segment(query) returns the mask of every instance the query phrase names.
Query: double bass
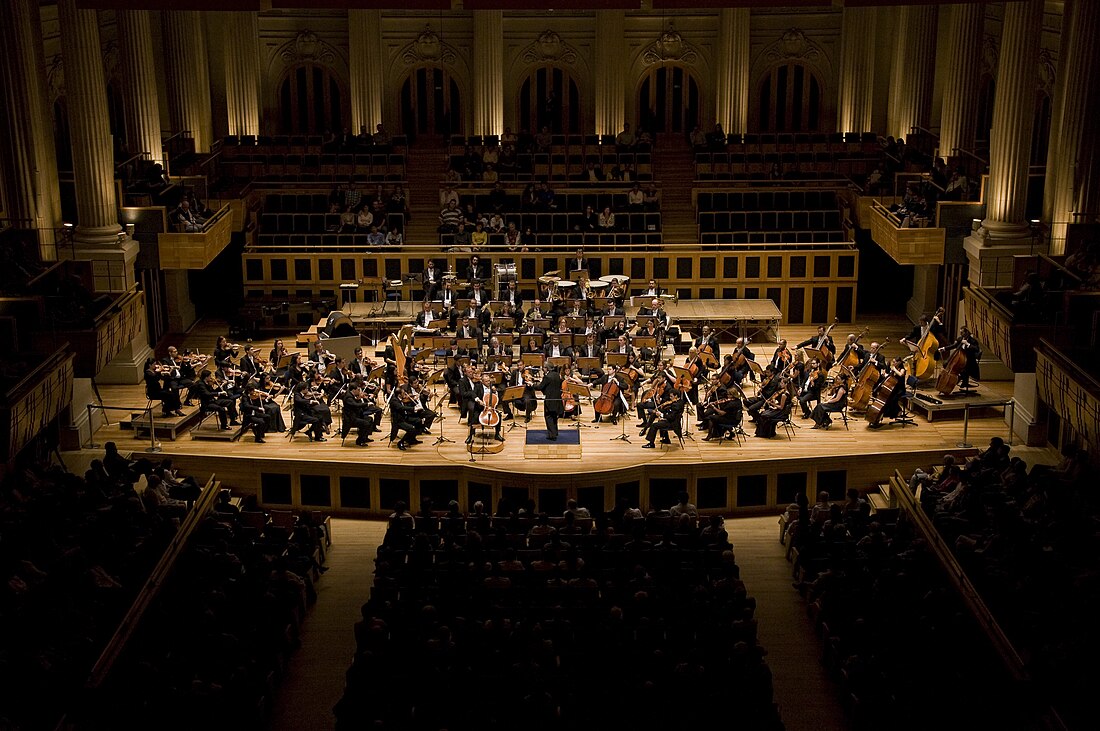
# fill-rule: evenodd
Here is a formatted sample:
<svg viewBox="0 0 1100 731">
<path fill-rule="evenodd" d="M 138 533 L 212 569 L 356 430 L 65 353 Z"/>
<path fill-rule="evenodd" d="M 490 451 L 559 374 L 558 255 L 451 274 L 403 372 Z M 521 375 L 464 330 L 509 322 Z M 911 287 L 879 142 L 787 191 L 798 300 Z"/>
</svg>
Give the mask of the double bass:
<svg viewBox="0 0 1100 731">
<path fill-rule="evenodd" d="M 853 346 L 859 343 L 862 337 L 868 332 L 869 328 L 865 327 L 861 331 L 856 337 L 853 343 L 846 346 L 841 355 L 834 361 L 841 366 L 850 369 L 855 368 L 859 363 L 859 358 L 858 353 Z"/>
<path fill-rule="evenodd" d="M 945 396 L 950 395 L 958 385 L 960 378 L 968 363 L 969 356 L 964 348 L 960 347 L 954 350 L 943 367 L 937 379 L 936 386 L 938 393 Z"/>
<path fill-rule="evenodd" d="M 945 312 L 944 307 L 939 307 L 929 323 L 928 329 L 922 336 L 915 349 L 907 366 L 908 374 L 920 380 L 926 379 L 933 373 L 936 363 L 936 353 L 940 346 L 939 341 L 933 333 L 933 327 L 937 324 L 943 324 L 938 318 Z"/>
<path fill-rule="evenodd" d="M 866 410 L 866 419 L 870 427 L 879 427 L 885 409 L 890 403 L 896 400 L 897 396 L 904 387 L 904 381 L 891 373 L 875 388 L 874 393 Z"/>
<path fill-rule="evenodd" d="M 854 411 L 862 411 L 866 409 L 875 391 L 875 387 L 881 376 L 881 372 L 874 364 L 873 359 L 868 359 L 868 361 L 855 377 L 852 384 L 849 399 L 849 410 Z M 890 341 L 887 337 L 880 347 L 880 351 Z"/>
</svg>

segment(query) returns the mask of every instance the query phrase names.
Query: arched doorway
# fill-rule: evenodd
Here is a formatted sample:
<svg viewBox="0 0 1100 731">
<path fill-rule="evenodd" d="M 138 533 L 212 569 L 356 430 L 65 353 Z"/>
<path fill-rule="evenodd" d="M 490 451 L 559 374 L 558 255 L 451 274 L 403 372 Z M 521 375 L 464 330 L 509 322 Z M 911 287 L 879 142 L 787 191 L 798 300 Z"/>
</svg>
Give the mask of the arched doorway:
<svg viewBox="0 0 1100 731">
<path fill-rule="evenodd" d="M 440 135 L 461 134 L 463 129 L 460 92 L 457 82 L 441 68 L 421 67 L 412 71 L 402 85 L 400 94 L 401 126 L 403 133 L 411 137 L 421 134 L 436 134 Z"/>
<path fill-rule="evenodd" d="M 280 131 L 284 134 L 319 134 L 326 130 L 339 132 L 347 125 L 343 108 L 344 94 L 340 82 L 329 68 L 308 62 L 289 69 L 279 86 Z"/>
<path fill-rule="evenodd" d="M 692 72 L 685 67 L 670 63 L 656 66 L 648 71 L 641 81 L 637 97 L 638 127 L 654 133 L 687 134 L 698 123 L 701 104 L 699 83 Z"/>
<path fill-rule="evenodd" d="M 758 91 L 759 130 L 763 132 L 811 132 L 820 130 L 822 86 L 815 74 L 805 65 L 793 61 L 772 68 L 762 79 Z"/>
<path fill-rule="evenodd" d="M 533 70 L 523 82 L 519 92 L 517 118 L 517 125 L 533 132 L 546 126 L 554 133 L 577 134 L 581 132 L 580 96 L 577 83 L 567 70 L 553 65 L 547 65 Z"/>
</svg>

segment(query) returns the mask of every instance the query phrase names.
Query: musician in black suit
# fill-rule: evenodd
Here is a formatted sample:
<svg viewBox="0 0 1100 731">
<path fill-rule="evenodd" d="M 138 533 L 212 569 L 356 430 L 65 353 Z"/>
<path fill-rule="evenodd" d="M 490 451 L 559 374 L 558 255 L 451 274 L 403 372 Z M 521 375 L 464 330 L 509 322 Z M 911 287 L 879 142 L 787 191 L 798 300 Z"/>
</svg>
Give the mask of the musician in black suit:
<svg viewBox="0 0 1100 731">
<path fill-rule="evenodd" d="M 506 377 L 501 383 L 501 395 L 506 388 L 521 385 L 525 386 L 522 397 L 511 401 L 502 401 L 506 419 L 513 418 L 512 409 L 523 410 L 525 424 L 531 420 L 531 416 L 537 404 L 537 399 L 533 385 L 525 375 L 521 364 L 517 363 L 512 365 Z"/>
<path fill-rule="evenodd" d="M 550 342 L 544 346 L 544 354 L 547 358 L 554 357 L 572 357 L 572 349 L 561 344 L 559 335 L 555 333 L 550 336 Z"/>
<path fill-rule="evenodd" d="M 400 384 L 394 389 L 389 401 L 389 405 L 391 417 L 391 427 L 389 439 L 392 444 L 401 430 L 405 432 L 397 444 L 398 448 L 405 452 L 409 447 L 423 443 L 415 437 L 421 432 L 423 423 L 416 415 L 416 396 L 410 392 L 407 384 Z"/>
<path fill-rule="evenodd" d="M 343 398 L 341 433 L 342 440 L 348 435 L 352 428 L 357 428 L 356 446 L 364 446 L 371 441 L 369 434 L 376 428 L 375 420 L 368 412 L 369 403 L 365 396 L 361 386 L 355 383 Z"/>
<path fill-rule="evenodd" d="M 732 370 L 735 384 L 739 385 L 743 382 L 746 376 L 752 373 L 747 361 L 755 361 L 755 354 L 749 349 L 748 344 L 743 338 L 738 338 L 735 343 L 733 354 L 736 361 L 738 355 L 744 355 L 745 362 Z"/>
<path fill-rule="evenodd" d="M 240 412 L 243 423 L 246 430 L 251 429 L 256 443 L 265 443 L 264 437 L 266 433 L 267 419 L 263 398 L 253 385 L 248 385 L 245 392 L 240 401 Z"/>
<path fill-rule="evenodd" d="M 471 317 L 466 319 L 465 323 L 458 327 L 456 333 L 458 339 L 475 339 L 479 349 L 483 338 L 483 332 L 477 324 L 477 320 Z"/>
<path fill-rule="evenodd" d="M 454 330 L 457 313 L 455 309 L 455 305 L 458 298 L 451 281 L 446 281 L 439 293 L 440 301 L 442 305 L 442 316 L 448 319 L 448 329 Z"/>
<path fill-rule="evenodd" d="M 437 266 L 434 260 L 429 258 L 425 264 L 425 268 L 422 275 L 423 298 L 427 301 L 434 300 L 441 284 L 441 279 L 442 275 Z"/>
<path fill-rule="evenodd" d="M 836 355 L 836 347 L 831 337 L 824 326 L 819 326 L 817 330 L 817 334 L 799 343 L 796 348 L 810 347 L 822 351 L 828 350 L 831 354 Z"/>
<path fill-rule="evenodd" d="M 466 297 L 470 299 L 472 304 L 476 306 L 479 310 L 489 303 L 490 297 L 489 293 L 485 291 L 480 280 L 475 280 L 472 284 L 471 288 Z"/>
<path fill-rule="evenodd" d="M 477 281 L 485 281 L 488 277 L 488 267 L 482 264 L 478 255 L 475 254 L 470 257 L 467 267 L 466 276 L 467 281 L 471 284 Z"/>
<path fill-rule="evenodd" d="M 246 353 L 240 360 L 238 364 L 238 368 L 247 379 L 257 376 L 262 369 L 259 363 L 259 350 L 251 345 L 246 348 Z"/>
<path fill-rule="evenodd" d="M 700 336 L 694 339 L 692 344 L 701 350 L 705 346 L 710 345 L 716 360 L 721 361 L 721 357 L 718 340 L 712 329 L 709 325 L 703 325 Z"/>
<path fill-rule="evenodd" d="M 966 356 L 966 363 L 960 377 L 959 386 L 964 389 L 968 388 L 970 379 L 980 379 L 980 372 L 979 363 L 982 353 L 978 342 L 966 327 L 961 327 L 958 338 L 952 343 L 940 348 L 940 356 L 941 362 L 945 362 L 951 352 L 962 349 Z"/>
<path fill-rule="evenodd" d="M 560 373 L 556 366 L 549 366 L 539 384 L 535 385 L 534 389 L 543 393 L 544 397 L 543 407 L 544 411 L 544 417 L 548 434 L 547 439 L 551 441 L 556 441 L 558 437 L 558 419 L 564 410 L 562 398 L 562 381 Z"/>
<path fill-rule="evenodd" d="M 655 448 L 655 439 L 659 431 L 663 445 L 671 443 L 668 434 L 669 429 L 678 434 L 681 428 L 681 420 L 685 406 L 684 396 L 673 390 L 671 395 L 666 401 L 656 406 L 646 437 L 647 443 L 641 447 L 651 449 Z"/>
<path fill-rule="evenodd" d="M 192 387 L 193 394 L 199 398 L 202 413 L 217 413 L 221 430 L 228 430 L 231 425 L 238 425 L 236 403 L 221 386 L 214 381 L 213 373 L 205 369 L 200 375 L 200 379 Z"/>
<path fill-rule="evenodd" d="M 657 297 L 664 293 L 664 290 L 658 286 L 655 278 L 648 281 L 646 289 L 641 294 L 642 297 L 652 298 Z"/>
<path fill-rule="evenodd" d="M 293 410 L 294 416 L 291 429 L 291 434 L 301 431 L 306 431 L 310 441 L 324 442 L 324 426 L 321 418 L 318 414 L 316 408 L 320 402 L 316 393 L 310 390 L 312 384 L 304 382 L 296 387 L 293 393 Z"/>
<path fill-rule="evenodd" d="M 578 248 L 574 256 L 567 261 L 567 271 L 572 272 L 572 271 L 589 270 L 589 262 L 585 256 L 584 257 L 583 249 Z"/>
<path fill-rule="evenodd" d="M 500 300 L 509 303 L 515 312 L 522 312 L 522 300 L 519 294 L 515 280 L 512 280 L 507 283 L 505 289 L 500 292 Z"/>
<path fill-rule="evenodd" d="M 489 394 L 495 391 L 489 373 L 483 373 L 478 381 L 474 382 L 468 393 L 467 409 L 469 430 L 466 441 L 467 445 L 472 442 L 481 414 L 485 409 Z M 504 441 L 501 431 L 501 420 L 498 420 L 495 429 L 494 438 L 498 441 Z"/>
<path fill-rule="evenodd" d="M 885 372 L 887 365 L 887 361 L 884 355 L 881 351 L 881 345 L 877 342 L 872 342 L 865 353 L 865 357 L 862 364 L 864 366 L 868 363 L 873 363 L 880 372 Z"/>
</svg>

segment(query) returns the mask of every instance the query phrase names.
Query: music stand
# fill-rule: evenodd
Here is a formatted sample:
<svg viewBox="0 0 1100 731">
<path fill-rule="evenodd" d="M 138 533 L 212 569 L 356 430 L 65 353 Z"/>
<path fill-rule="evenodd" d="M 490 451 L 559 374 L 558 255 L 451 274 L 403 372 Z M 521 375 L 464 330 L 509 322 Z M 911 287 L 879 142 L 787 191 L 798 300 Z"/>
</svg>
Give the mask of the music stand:
<svg viewBox="0 0 1100 731">
<path fill-rule="evenodd" d="M 512 355 L 490 355 L 486 360 L 485 366 L 493 366 L 497 363 L 503 363 L 507 367 L 511 367 Z"/>
<path fill-rule="evenodd" d="M 599 370 L 601 363 L 601 359 L 598 357 L 578 357 L 576 363 L 578 369 L 585 370 Z"/>
<path fill-rule="evenodd" d="M 478 349 L 479 345 L 476 338 L 457 338 L 457 343 L 458 347 L 463 348 L 471 349 L 476 351 Z"/>
<path fill-rule="evenodd" d="M 824 363 L 825 359 L 824 352 L 825 351 L 810 347 L 804 347 L 803 351 L 806 357 L 806 363 L 815 358 L 819 360 L 819 362 Z"/>
<path fill-rule="evenodd" d="M 625 315 L 616 315 L 612 316 L 604 316 L 603 321 L 603 328 L 606 330 L 611 330 L 617 327 L 620 323 L 625 322 Z"/>
<path fill-rule="evenodd" d="M 590 279 L 588 269 L 577 269 L 569 272 L 569 281 L 579 282 L 581 281 Z"/>
<path fill-rule="evenodd" d="M 521 362 L 525 367 L 542 368 L 544 357 L 542 353 L 521 353 Z"/>
<path fill-rule="evenodd" d="M 562 385 L 562 390 L 563 394 L 571 394 L 576 398 L 582 396 L 588 397 L 591 404 L 591 391 L 588 386 L 575 383 L 567 380 L 563 380 Z M 575 412 L 571 425 L 577 429 L 584 428 L 591 428 L 591 425 L 585 424 L 580 420 L 576 418 Z M 547 360 L 553 364 L 558 365 L 554 361 L 559 360 L 558 358 L 551 358 Z"/>
<path fill-rule="evenodd" d="M 569 363 L 571 359 L 567 356 L 558 356 L 556 357 L 549 357 L 546 359 L 546 363 L 552 366 L 563 367 Z"/>
<path fill-rule="evenodd" d="M 625 366 L 627 362 L 627 354 L 618 352 L 610 352 L 606 354 L 606 365 Z"/>
<path fill-rule="evenodd" d="M 522 385 L 510 386 L 506 388 L 501 397 L 501 401 L 510 403 L 523 399 L 526 386 Z M 526 423 L 521 423 L 513 416 L 512 422 L 509 426 L 508 430 L 509 432 L 518 426 L 525 429 L 527 428 Z M 513 404 L 512 409 L 516 410 Z"/>
<path fill-rule="evenodd" d="M 514 319 L 510 317 L 505 316 L 503 317 L 494 317 L 492 321 L 494 328 L 498 331 L 510 330 L 510 329 L 514 328 Z"/>
<path fill-rule="evenodd" d="M 524 343 L 528 343 L 533 339 L 537 347 L 541 349 L 545 342 L 545 336 L 541 333 L 537 333 L 533 334 L 529 333 L 522 333 L 517 336 L 521 349 Z"/>
<path fill-rule="evenodd" d="M 429 322 L 428 328 L 434 330 L 445 331 L 449 325 L 449 320 L 445 318 L 441 318 L 439 313 L 433 312 L 433 317 L 437 318 Z"/>
</svg>

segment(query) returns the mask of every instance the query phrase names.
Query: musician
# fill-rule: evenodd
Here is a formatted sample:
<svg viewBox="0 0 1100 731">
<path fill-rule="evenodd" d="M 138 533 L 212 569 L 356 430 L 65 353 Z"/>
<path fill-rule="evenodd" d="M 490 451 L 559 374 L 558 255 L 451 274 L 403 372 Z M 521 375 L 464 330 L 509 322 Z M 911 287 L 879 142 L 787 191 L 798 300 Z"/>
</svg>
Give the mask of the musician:
<svg viewBox="0 0 1100 731">
<path fill-rule="evenodd" d="M 354 358 L 350 365 L 350 370 L 353 374 L 361 376 L 365 379 L 368 377 L 374 366 L 373 361 L 365 356 L 365 350 L 361 346 L 354 349 Z"/>
<path fill-rule="evenodd" d="M 653 411 L 659 402 L 665 399 L 665 394 L 672 393 L 675 386 L 675 377 L 670 367 L 672 361 L 664 361 L 649 382 L 645 393 L 639 388 L 639 396 L 635 404 L 638 418 L 640 431 L 639 436 L 644 436 L 652 419 Z"/>
<path fill-rule="evenodd" d="M 811 401 L 820 401 L 821 391 L 826 381 L 826 370 L 818 359 L 814 358 L 807 364 L 805 376 L 799 385 L 798 402 L 802 411 L 802 418 L 808 420 L 811 416 L 811 410 L 809 405 Z"/>
<path fill-rule="evenodd" d="M 656 319 L 658 325 L 662 328 L 667 327 L 668 321 L 668 313 L 663 309 L 661 300 L 658 298 L 654 298 L 649 301 L 648 307 L 644 305 L 638 310 L 637 317 L 651 317 Z"/>
<path fill-rule="evenodd" d="M 402 383 L 393 390 L 389 400 L 391 423 L 389 438 L 391 444 L 396 440 L 399 432 L 404 432 L 397 444 L 398 449 L 404 451 L 411 447 L 423 443 L 416 438 L 421 431 L 423 423 L 417 416 L 415 405 L 418 401 L 410 391 L 408 384 Z"/>
<path fill-rule="evenodd" d="M 481 263 L 478 255 L 474 254 L 469 259 L 466 271 L 466 281 L 472 285 L 475 282 L 487 280 L 487 267 Z"/>
<path fill-rule="evenodd" d="M 330 403 L 345 391 L 350 380 L 343 357 L 337 356 L 331 368 L 324 379 L 324 390 L 328 397 Z"/>
<path fill-rule="evenodd" d="M 496 336 L 491 337 L 488 349 L 488 357 L 496 356 L 502 358 L 506 356 L 510 357 L 512 353 L 511 348 L 503 345 Z"/>
<path fill-rule="evenodd" d="M 171 373 L 167 366 L 158 365 L 154 358 L 150 357 L 145 360 L 144 375 L 147 399 L 161 401 L 163 417 L 182 416 L 180 397 L 178 388 L 172 386 Z"/>
<path fill-rule="evenodd" d="M 811 415 L 815 423 L 813 429 L 828 429 L 832 422 L 830 414 L 842 412 L 847 403 L 848 393 L 850 385 L 848 373 L 842 370 L 837 376 L 834 384 L 816 406 Z"/>
<path fill-rule="evenodd" d="M 614 300 L 619 308 L 622 308 L 624 299 L 626 294 L 626 288 L 618 279 L 613 277 L 606 296 L 608 300 Z"/>
<path fill-rule="evenodd" d="M 564 412 L 562 398 L 562 379 L 557 367 L 552 365 L 547 368 L 539 384 L 534 385 L 534 389 L 543 393 L 544 397 L 543 408 L 548 440 L 556 441 L 558 437 L 558 417 Z"/>
<path fill-rule="evenodd" d="M 940 320 L 939 316 L 943 311 L 941 307 L 931 318 L 926 314 L 922 314 L 919 318 L 918 322 L 906 337 L 899 341 L 909 346 L 911 350 L 915 350 L 926 334 L 930 332 L 936 338 L 938 342 L 943 343 L 947 341 L 947 334 Z"/>
<path fill-rule="evenodd" d="M 567 263 L 567 270 L 571 272 L 574 271 L 589 270 L 589 262 L 584 255 L 583 249 L 578 248 L 575 253 L 574 257 L 569 259 Z"/>
<path fill-rule="evenodd" d="M 300 359 L 300 354 L 296 352 L 291 354 L 286 368 L 282 376 L 283 384 L 290 389 L 305 380 L 305 372 Z"/>
<path fill-rule="evenodd" d="M 578 358 L 596 358 L 602 361 L 604 354 L 604 348 L 597 343 L 595 334 L 589 332 L 585 337 L 585 344 L 574 349 L 574 356 Z M 588 377 L 597 371 L 597 369 L 581 369 L 582 375 Z"/>
<path fill-rule="evenodd" d="M 886 397 L 881 408 L 881 418 L 894 418 L 901 414 L 901 400 L 906 394 L 905 386 L 907 375 L 903 358 L 895 357 L 883 373 L 878 386 L 883 385 L 889 377 L 893 376 L 897 380 L 897 384 Z M 881 419 L 875 423 L 868 424 L 868 428 L 878 428 L 882 426 Z"/>
<path fill-rule="evenodd" d="M 341 432 L 341 438 L 345 439 L 353 428 L 357 429 L 356 446 L 363 446 L 372 441 L 370 435 L 377 427 L 375 420 L 368 412 L 370 404 L 365 395 L 362 386 L 358 384 L 353 384 L 343 397 Z"/>
<path fill-rule="evenodd" d="M 321 403 L 321 394 L 312 390 L 309 382 L 303 382 L 296 386 L 292 394 L 293 406 L 293 418 L 291 426 L 291 435 L 304 430 L 311 441 L 325 442 L 324 427 L 315 407 Z"/>
<path fill-rule="evenodd" d="M 442 314 L 448 318 L 448 329 L 454 330 L 456 317 L 455 304 L 457 297 L 451 281 L 448 280 L 443 283 L 443 288 L 440 293 L 440 301 L 442 305 Z"/>
<path fill-rule="evenodd" d="M 483 344 L 483 331 L 477 324 L 477 319 L 474 317 L 467 317 L 464 324 L 458 328 L 457 335 L 458 339 L 475 339 L 478 349 Z"/>
<path fill-rule="evenodd" d="M 574 375 L 572 364 L 571 362 L 565 364 L 561 369 L 561 375 L 563 384 L 562 407 L 562 412 L 561 417 L 573 420 L 579 419 L 583 414 L 583 412 L 580 400 L 573 393 L 567 392 L 565 384 L 568 382 L 578 385 L 585 385 L 578 376 Z"/>
<path fill-rule="evenodd" d="M 237 366 L 246 379 L 251 379 L 257 376 L 262 369 L 259 359 L 259 349 L 251 345 L 246 347 L 246 352 Z"/>
<path fill-rule="evenodd" d="M 442 275 L 433 259 L 430 258 L 425 261 L 425 267 L 422 275 L 423 297 L 425 301 L 430 301 L 435 299 L 436 294 L 439 290 Z"/>
<path fill-rule="evenodd" d="M 691 373 L 692 381 L 689 395 L 692 403 L 698 403 L 698 390 L 700 385 L 706 383 L 708 379 L 708 368 L 699 355 L 696 347 L 693 346 L 689 348 L 688 354 L 684 367 Z"/>
<path fill-rule="evenodd" d="M 544 354 L 546 358 L 557 357 L 571 357 L 572 353 L 571 348 L 566 347 L 561 344 L 559 333 L 553 333 L 550 338 L 550 342 L 544 347 Z"/>
<path fill-rule="evenodd" d="M 855 353 L 859 360 L 859 364 L 862 365 L 865 361 L 867 357 L 867 353 L 865 349 L 858 341 L 858 336 L 854 334 L 849 334 L 846 339 L 845 348 L 840 352 L 845 353 Z"/>
<path fill-rule="evenodd" d="M 264 438 L 267 428 L 267 416 L 264 406 L 264 399 L 261 393 L 250 383 L 246 388 L 245 392 L 240 401 L 240 412 L 245 431 L 251 429 L 256 443 L 266 443 Z"/>
<path fill-rule="evenodd" d="M 616 425 L 620 416 L 625 414 L 627 408 L 621 394 L 629 391 L 630 385 L 626 378 L 622 375 L 618 366 L 607 365 L 591 385 L 601 389 L 609 383 L 614 381 L 618 386 L 619 391 L 613 398 L 610 412 L 608 416 L 611 424 Z M 594 417 L 591 423 L 601 423 L 604 415 L 594 409 Z"/>
<path fill-rule="evenodd" d="M 770 361 L 770 365 L 774 371 L 782 371 L 787 368 L 793 360 L 793 353 L 789 350 L 786 339 L 780 339 L 774 351 Z"/>
<path fill-rule="evenodd" d="M 754 437 L 767 438 L 775 437 L 777 426 L 788 418 L 794 401 L 793 384 L 790 378 L 784 377 L 779 380 L 778 387 L 775 394 L 766 402 L 765 407 L 758 412 L 756 418 L 756 427 Z"/>
<path fill-rule="evenodd" d="M 640 337 L 653 338 L 656 344 L 651 348 L 647 346 L 640 349 L 640 356 L 643 361 L 650 362 L 656 365 L 663 350 L 662 342 L 663 334 L 655 319 L 650 319 L 645 326 L 636 333 L 636 337 Z"/>
<path fill-rule="evenodd" d="M 877 342 L 872 342 L 868 350 L 866 351 L 862 366 L 866 366 L 870 362 L 881 372 L 885 370 L 887 362 L 885 357 L 880 351 L 882 346 Z"/>
<path fill-rule="evenodd" d="M 432 301 L 425 300 L 422 304 L 422 309 L 416 316 L 413 323 L 416 328 L 423 331 L 432 331 L 429 326 L 436 318 L 432 308 Z"/>
<path fill-rule="evenodd" d="M 538 343 L 536 339 L 532 337 L 527 340 L 526 343 L 521 352 L 527 354 L 543 354 L 543 348 Z"/>
<path fill-rule="evenodd" d="M 472 386 L 467 396 L 469 400 L 467 404 L 468 422 L 469 432 L 465 443 L 472 444 L 475 431 L 479 423 L 481 414 L 485 409 L 489 395 L 495 391 L 489 373 L 482 373 L 480 377 Z M 494 437 L 496 441 L 504 442 L 501 430 L 501 420 L 498 420 L 495 428 Z"/>
<path fill-rule="evenodd" d="M 190 357 L 181 359 L 175 346 L 169 346 L 166 357 L 163 362 L 167 369 L 166 387 L 174 388 L 179 392 L 185 389 L 189 389 L 195 380 L 194 366 Z M 190 405 L 190 394 L 188 394 L 186 405 Z"/>
<path fill-rule="evenodd" d="M 319 339 L 313 342 L 313 349 L 309 358 L 310 362 L 316 363 L 318 368 L 322 370 L 330 363 L 334 361 L 336 356 L 327 350 L 323 342 Z"/>
<path fill-rule="evenodd" d="M 810 347 L 822 351 L 823 353 L 827 350 L 834 355 L 836 354 L 836 348 L 831 336 L 827 332 L 824 326 L 817 327 L 817 334 L 799 343 L 796 348 Z"/>
<path fill-rule="evenodd" d="M 755 354 L 749 349 L 747 341 L 743 338 L 737 338 L 733 352 L 735 366 L 732 372 L 733 373 L 734 381 L 738 386 L 743 382 L 746 376 L 751 376 L 752 372 L 748 362 L 755 361 Z M 738 365 L 738 362 L 741 360 L 739 356 L 743 356 L 745 360 Z"/>
<path fill-rule="evenodd" d="M 976 380 L 980 379 L 980 373 L 979 362 L 982 354 L 979 343 L 973 336 L 967 327 L 962 327 L 956 340 L 952 343 L 940 348 L 940 359 L 945 360 L 953 351 L 962 349 L 966 356 L 966 363 L 960 376 L 959 387 L 965 389 L 969 387 L 971 377 Z"/>
<path fill-rule="evenodd" d="M 706 346 L 710 347 L 715 359 L 721 359 L 719 344 L 718 339 L 712 328 L 708 325 L 703 325 L 699 336 L 695 338 L 692 342 L 694 346 L 701 350 Z"/>
<path fill-rule="evenodd" d="M 488 293 L 484 291 L 481 280 L 475 280 L 472 284 L 471 289 L 467 295 L 473 305 L 479 309 L 487 305 L 490 299 Z"/>
<path fill-rule="evenodd" d="M 502 401 L 506 421 L 513 418 L 512 408 L 523 411 L 525 424 L 530 422 L 532 414 L 538 404 L 533 381 L 528 373 L 516 362 L 511 367 L 506 378 L 502 380 L 501 389 L 501 396 L 508 387 L 525 386 L 522 397 L 511 401 Z"/>
<path fill-rule="evenodd" d="M 708 391 L 699 409 L 701 416 L 698 428 L 708 431 L 704 441 L 711 441 L 720 438 L 729 429 L 739 427 L 743 417 L 743 404 L 739 389 L 729 389 L 720 382 L 717 374 L 711 374 Z"/>
<path fill-rule="evenodd" d="M 261 398 L 266 420 L 266 427 L 265 431 L 270 432 L 282 433 L 286 431 L 286 426 L 284 421 L 280 404 L 276 401 L 275 396 L 282 391 L 283 386 L 276 382 L 271 373 L 262 373 L 259 378 L 259 383 L 256 390 L 269 396 Z"/>
<path fill-rule="evenodd" d="M 215 365 L 220 368 L 232 365 L 231 359 L 239 356 L 239 345 L 229 344 L 226 336 L 218 336 L 213 354 Z"/>
<path fill-rule="evenodd" d="M 458 346 L 457 339 L 452 338 L 448 348 L 441 353 L 448 363 L 443 372 L 443 378 L 448 387 L 450 395 L 448 404 L 455 404 L 459 402 L 459 384 L 463 377 L 462 370 L 459 359 L 468 356 L 468 349 Z"/>
<path fill-rule="evenodd" d="M 586 301 L 579 298 L 572 300 L 572 306 L 569 312 L 565 313 L 565 317 L 587 319 L 588 315 L 588 309 Z"/>
<path fill-rule="evenodd" d="M 646 437 L 646 443 L 641 448 L 655 449 L 655 439 L 659 431 L 662 444 L 671 444 L 668 434 L 670 429 L 679 436 L 681 429 L 681 420 L 686 404 L 683 394 L 673 390 L 666 400 L 656 406 L 651 419 Z"/>
<path fill-rule="evenodd" d="M 507 284 L 505 289 L 500 294 L 500 300 L 509 304 L 514 312 L 518 313 L 522 312 L 522 300 L 518 292 L 516 280 L 510 280 Z"/>
<path fill-rule="evenodd" d="M 664 291 L 657 284 L 656 279 L 649 279 L 647 287 L 641 294 L 641 296 L 647 298 L 654 298 L 659 297 Z"/>
<path fill-rule="evenodd" d="M 617 346 L 615 352 L 628 354 L 628 356 L 635 352 L 630 342 L 629 336 L 625 334 L 618 335 L 616 340 Z"/>
<path fill-rule="evenodd" d="M 497 332 L 514 332 L 522 329 L 522 314 L 511 305 L 508 301 L 504 301 L 501 305 L 498 313 L 494 318 L 494 325 Z M 506 318 L 508 319 L 508 323 L 500 322 Z"/>
<path fill-rule="evenodd" d="M 213 373 L 209 370 L 204 370 L 200 375 L 199 381 L 192 386 L 192 391 L 200 400 L 200 411 L 205 414 L 216 412 L 221 430 L 227 430 L 232 426 L 239 425 L 236 403 L 215 379 Z"/>
<path fill-rule="evenodd" d="M 770 363 L 765 369 L 760 385 L 755 396 L 744 400 L 744 411 L 750 415 L 750 421 L 755 421 L 756 416 L 770 398 L 778 391 L 780 384 L 779 372 Z M 790 378 L 794 381 L 801 377 L 802 363 L 796 363 L 792 368 Z"/>
<path fill-rule="evenodd" d="M 330 406 L 325 398 L 325 390 L 329 383 L 330 379 L 327 379 L 320 371 L 315 371 L 310 379 L 306 380 L 306 384 L 314 395 L 316 402 L 312 407 L 314 415 L 318 417 L 322 428 L 325 433 L 329 433 L 333 418 Z"/>
<path fill-rule="evenodd" d="M 289 354 L 287 347 L 281 339 L 274 340 L 273 346 L 269 354 L 269 361 L 273 368 L 278 368 L 281 359 Z"/>
<path fill-rule="evenodd" d="M 606 308 L 602 315 L 605 317 L 620 317 L 625 315 L 625 311 L 623 310 L 621 302 L 618 302 L 614 299 L 608 297 Z"/>
</svg>

